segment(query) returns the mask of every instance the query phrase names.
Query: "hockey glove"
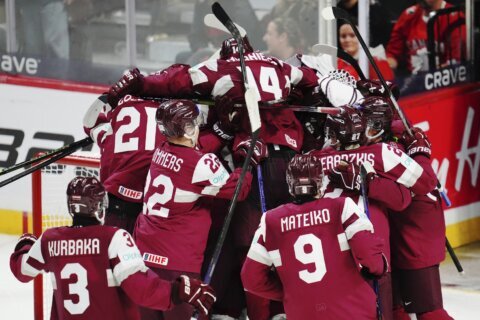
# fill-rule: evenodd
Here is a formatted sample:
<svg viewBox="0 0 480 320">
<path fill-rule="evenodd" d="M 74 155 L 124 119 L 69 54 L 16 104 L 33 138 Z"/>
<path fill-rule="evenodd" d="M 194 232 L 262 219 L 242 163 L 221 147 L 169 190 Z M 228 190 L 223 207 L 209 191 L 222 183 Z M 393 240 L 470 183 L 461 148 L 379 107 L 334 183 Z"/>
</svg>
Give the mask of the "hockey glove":
<svg viewBox="0 0 480 320">
<path fill-rule="evenodd" d="M 268 148 L 266 143 L 262 139 L 258 139 L 255 144 L 254 150 L 250 162 L 250 164 L 255 167 L 264 160 L 268 157 Z M 233 151 L 234 159 L 238 161 L 243 161 L 246 157 L 251 144 L 251 140 L 252 139 L 248 138 L 243 140 L 238 141 L 233 147 Z"/>
<path fill-rule="evenodd" d="M 344 161 L 340 161 L 340 162 L 329 174 L 329 179 L 332 184 L 335 188 L 339 188 L 351 190 L 356 191 L 360 191 L 361 185 L 360 167 L 356 164 Z M 367 174 L 365 184 L 367 190 L 369 181 L 375 177 L 375 171 L 370 163 L 366 162 L 364 166 L 366 169 Z"/>
<path fill-rule="evenodd" d="M 213 126 L 214 132 L 223 139 L 230 141 L 234 139 L 234 133 L 238 131 L 240 127 L 240 116 L 238 111 L 234 111 L 234 104 L 228 96 L 224 95 L 215 99 L 215 108 L 218 120 Z"/>
<path fill-rule="evenodd" d="M 36 242 L 38 238 L 34 235 L 29 233 L 24 233 L 18 240 L 14 250 L 15 252 L 22 249 L 25 245 L 32 245 Z"/>
<path fill-rule="evenodd" d="M 384 254 L 382 254 L 383 266 L 383 270 L 378 270 L 374 272 L 371 272 L 367 267 L 361 266 L 360 272 L 363 277 L 368 280 L 373 280 L 381 278 L 387 271 L 388 269 L 388 262 Z"/>
<path fill-rule="evenodd" d="M 107 100 L 111 107 L 115 108 L 122 97 L 123 98 L 125 95 L 130 94 L 135 95 L 139 93 L 143 85 L 143 81 L 144 77 L 140 72 L 138 68 L 135 68 L 126 72 L 119 81 L 114 84 L 109 90 Z"/>
<path fill-rule="evenodd" d="M 382 84 L 379 80 L 359 80 L 356 84 L 357 88 L 365 97 L 372 96 L 382 96 L 388 98 L 388 94 Z M 398 100 L 400 93 L 398 86 L 386 80 L 387 85 L 390 89 L 394 98 Z"/>
<path fill-rule="evenodd" d="M 209 311 L 216 299 L 213 289 L 208 285 L 201 282 L 200 280 L 189 277 L 185 275 L 182 275 L 173 282 L 172 287 L 172 295 L 171 297 L 174 304 L 179 304 L 185 302 L 195 307 L 203 317 L 208 316 Z"/>
<path fill-rule="evenodd" d="M 431 144 L 428 138 L 421 128 L 412 127 L 411 129 L 412 135 L 409 135 L 407 131 L 404 132 L 400 140 L 400 142 L 404 145 L 407 154 L 411 157 L 421 154 L 429 158 L 430 158 L 431 154 Z"/>
</svg>

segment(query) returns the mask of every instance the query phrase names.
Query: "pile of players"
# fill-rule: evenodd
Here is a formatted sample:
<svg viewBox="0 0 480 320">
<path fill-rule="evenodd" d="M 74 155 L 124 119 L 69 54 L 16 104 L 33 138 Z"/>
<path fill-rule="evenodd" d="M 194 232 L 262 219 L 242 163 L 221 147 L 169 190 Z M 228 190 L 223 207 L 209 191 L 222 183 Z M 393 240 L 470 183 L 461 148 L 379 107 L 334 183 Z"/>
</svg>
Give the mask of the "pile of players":
<svg viewBox="0 0 480 320">
<path fill-rule="evenodd" d="M 409 135 L 394 113 L 381 85 L 374 81 L 352 82 L 348 75 L 316 69 L 301 63 L 297 67 L 253 50 L 245 37 L 245 56 L 247 74 L 260 102 L 277 102 L 260 111 L 263 126 L 238 197 L 239 202 L 211 283 L 217 295 L 216 303 L 210 288 L 198 281 L 204 275 L 240 174 L 242 163 L 251 145 L 249 117 L 243 105 L 244 89 L 237 44 L 233 38 L 224 41 L 219 57 L 196 66 L 176 65 L 148 76 L 142 75 L 137 69 L 131 70 L 109 89 L 106 105 L 92 107 L 84 117 L 84 129 L 98 144 L 102 152 L 100 180 L 109 197 L 105 225 L 123 228 L 118 235 L 113 228 L 103 232 L 110 241 L 105 247 L 111 266 L 107 286 L 121 285 L 131 300 L 140 305 L 140 318 L 145 319 L 189 319 L 195 306 L 203 317 L 209 317 L 208 308 L 213 304 L 212 319 L 239 318 L 246 303 L 249 319 L 316 319 L 375 319 L 380 312 L 383 319 L 409 319 L 408 313 L 415 313 L 418 319 L 451 319 L 443 308 L 438 267 L 445 255 L 445 223 L 435 175 L 430 164 L 430 141 L 422 130 L 414 127 Z M 37 241 L 30 236 L 22 237 L 12 258 L 12 270 L 21 279 L 29 279 L 42 270 L 52 271 L 49 261 L 56 258 L 53 239 L 64 239 L 50 232 Z M 55 275 L 57 292 L 73 289 L 64 279 L 75 282 L 79 300 L 56 300 L 58 313 L 63 315 L 84 314 L 90 305 L 79 304 L 83 293 L 88 294 L 86 282 L 73 281 L 70 276 L 81 271 L 71 255 L 66 260 L 69 268 Z M 296 113 L 287 107 L 292 104 L 337 107 L 330 114 Z M 204 116 L 192 99 L 214 98 L 215 104 Z M 138 271 L 150 280 L 140 280 L 136 294 L 129 292 L 129 280 Z M 87 225 L 78 215 L 82 202 L 69 207 L 74 217 L 74 226 Z M 154 299 L 156 290 L 163 292 L 162 304 Z M 132 251 L 120 254 L 123 245 Z M 166 98 L 160 101 L 146 97 Z"/>
</svg>

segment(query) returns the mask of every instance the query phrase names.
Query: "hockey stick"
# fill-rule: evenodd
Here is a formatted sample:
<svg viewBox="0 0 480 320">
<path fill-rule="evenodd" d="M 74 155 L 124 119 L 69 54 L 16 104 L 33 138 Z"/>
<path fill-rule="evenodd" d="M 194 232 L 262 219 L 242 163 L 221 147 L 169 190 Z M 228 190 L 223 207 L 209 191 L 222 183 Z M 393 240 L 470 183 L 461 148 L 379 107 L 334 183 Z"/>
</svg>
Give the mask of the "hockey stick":
<svg viewBox="0 0 480 320">
<path fill-rule="evenodd" d="M 259 191 L 261 208 L 262 212 L 263 213 L 265 213 L 267 211 L 266 206 L 266 200 L 264 190 L 263 178 L 261 166 L 259 163 L 257 166 L 257 179 Z"/>
<path fill-rule="evenodd" d="M 16 175 L 12 177 L 0 182 L 0 188 L 5 186 L 29 174 L 46 166 L 75 152 L 78 149 L 89 145 L 94 141 L 90 137 L 77 141 L 77 143 L 75 146 L 69 145 L 70 147 L 68 149 L 64 149 L 63 152 L 58 153 L 46 160 L 36 165 L 31 167 L 23 172 Z"/>
<path fill-rule="evenodd" d="M 241 186 L 245 177 L 258 135 L 261 124 L 258 106 L 258 102 L 253 90 L 249 87 L 246 75 L 245 63 L 243 53 L 243 40 L 239 31 L 233 22 L 221 6 L 221 5 L 216 2 L 212 4 L 212 11 L 219 20 L 230 32 L 237 41 L 239 50 L 241 70 L 245 89 L 245 100 L 250 121 L 252 132 L 251 144 L 243 164 L 241 174 L 237 183 L 234 194 L 229 206 L 228 212 L 226 216 L 216 245 L 203 282 L 209 284 L 212 278 L 212 276 L 227 234 L 237 201 Z"/>
<path fill-rule="evenodd" d="M 359 76 L 361 80 L 367 80 L 362 70 L 359 65 L 357 60 L 343 50 L 343 49 L 328 45 L 322 44 L 316 44 L 312 47 L 312 51 L 317 54 L 321 53 L 337 57 L 351 65 L 355 70 Z"/>
<path fill-rule="evenodd" d="M 370 214 L 369 210 L 368 197 L 366 187 L 366 179 L 367 173 L 365 167 L 362 165 L 360 165 L 360 189 L 363 202 L 364 206 L 365 213 L 368 219 L 370 220 Z M 378 281 L 379 280 L 375 279 L 373 281 L 373 285 L 376 297 L 376 301 L 377 319 L 380 320 L 382 319 L 382 313 L 381 309 L 379 291 L 379 286 Z"/>
<path fill-rule="evenodd" d="M 449 241 L 447 237 L 446 239 L 446 246 L 447 250 L 449 253 L 456 268 L 461 275 L 464 275 L 465 273 L 463 268 L 457 256 L 454 251 L 454 250 Z"/>
<path fill-rule="evenodd" d="M 264 101 L 262 102 L 258 102 L 260 110 L 276 110 L 285 109 L 300 112 L 320 113 L 331 114 L 335 115 L 344 111 L 340 108 L 332 107 L 322 107 L 314 105 L 303 106 L 301 105 L 290 105 L 283 101 Z M 210 106 L 214 106 L 214 100 L 190 99 L 195 103 Z M 140 97 L 145 100 L 160 101 L 166 101 L 174 98 L 152 97 Z M 239 108 L 247 106 L 244 104 L 237 103 L 233 106 Z"/>
<path fill-rule="evenodd" d="M 70 144 L 54 150 L 49 151 L 37 157 L 32 158 L 23 162 L 16 164 L 10 167 L 6 168 L 0 170 L 0 176 L 25 167 L 31 164 L 36 163 L 43 160 L 55 155 L 74 148 L 76 151 L 79 147 L 83 147 L 87 140 L 92 140 L 88 137 L 81 140 L 79 140 Z"/>
<path fill-rule="evenodd" d="M 327 20 L 340 19 L 344 20 L 351 26 L 367 57 L 387 93 L 388 93 L 389 99 L 392 103 L 409 135 L 413 136 L 410 126 L 402 110 L 398 104 L 377 65 L 372 56 L 368 47 L 359 32 L 356 26 L 352 21 L 348 13 L 340 8 L 336 7 L 327 7 L 322 10 L 322 17 Z M 437 187 L 443 200 L 447 206 L 451 206 L 451 202 L 446 193 L 441 189 L 443 188 L 437 178 Z M 457 257 L 452 248 L 448 251 L 452 258 L 452 260 L 457 260 L 458 262 L 457 271 L 461 273 L 463 270 Z M 447 243 L 448 239 L 446 239 Z"/>
</svg>

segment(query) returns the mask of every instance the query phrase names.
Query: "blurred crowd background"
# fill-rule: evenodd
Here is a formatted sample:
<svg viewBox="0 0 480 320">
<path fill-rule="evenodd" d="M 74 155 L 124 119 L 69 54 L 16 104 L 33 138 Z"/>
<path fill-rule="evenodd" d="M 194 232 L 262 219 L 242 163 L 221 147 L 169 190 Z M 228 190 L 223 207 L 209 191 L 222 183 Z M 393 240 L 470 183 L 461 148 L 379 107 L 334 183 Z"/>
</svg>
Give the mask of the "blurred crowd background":
<svg viewBox="0 0 480 320">
<path fill-rule="evenodd" d="M 206 27 L 203 22 L 204 15 L 211 12 L 212 0 L 0 0 L 0 37 L 1 71 L 6 73 L 108 85 L 116 81 L 126 69 L 135 66 L 146 72 L 159 70 L 174 63 L 197 64 L 211 56 L 228 34 Z M 432 29 L 433 48 L 418 50 L 415 58 L 401 59 L 410 52 L 402 52 L 399 32 L 392 33 L 397 23 L 402 23 L 400 16 L 413 7 L 436 6 L 444 10 L 445 2 L 441 0 L 370 0 L 369 44 L 387 78 L 401 82 L 413 75 L 457 64 L 473 63 L 475 57 L 468 57 L 465 48 L 465 0 L 448 0 L 453 7 L 435 22 Z M 320 6 L 327 1 L 311 0 L 218 0 L 235 21 L 246 29 L 251 43 L 255 48 L 284 60 L 296 53 L 310 54 L 311 45 L 319 43 Z M 338 40 L 337 45 L 357 59 L 361 50 L 350 26 L 338 23 L 334 35 Z M 358 20 L 358 0 L 328 1 L 350 12 L 354 22 Z M 411 25 L 397 26 L 398 32 L 401 28 L 416 28 Z M 477 25 L 474 33 L 478 44 L 479 31 Z M 477 71 L 469 79 L 478 77 Z M 419 43 L 419 48 L 427 45 Z M 478 16 L 478 4 L 475 9 Z"/>
</svg>

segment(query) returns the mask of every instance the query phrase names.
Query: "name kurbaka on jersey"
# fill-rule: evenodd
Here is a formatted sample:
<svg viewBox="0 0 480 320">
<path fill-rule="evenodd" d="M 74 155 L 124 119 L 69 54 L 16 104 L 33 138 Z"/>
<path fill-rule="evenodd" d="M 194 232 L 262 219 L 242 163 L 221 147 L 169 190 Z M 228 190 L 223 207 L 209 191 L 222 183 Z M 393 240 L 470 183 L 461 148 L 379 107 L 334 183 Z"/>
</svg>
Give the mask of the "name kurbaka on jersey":
<svg viewBox="0 0 480 320">
<path fill-rule="evenodd" d="M 95 255 L 100 254 L 100 240 L 97 238 L 87 238 L 89 239 L 63 240 L 55 240 L 47 242 L 48 252 L 50 257 L 63 256 L 86 255 Z"/>
</svg>

